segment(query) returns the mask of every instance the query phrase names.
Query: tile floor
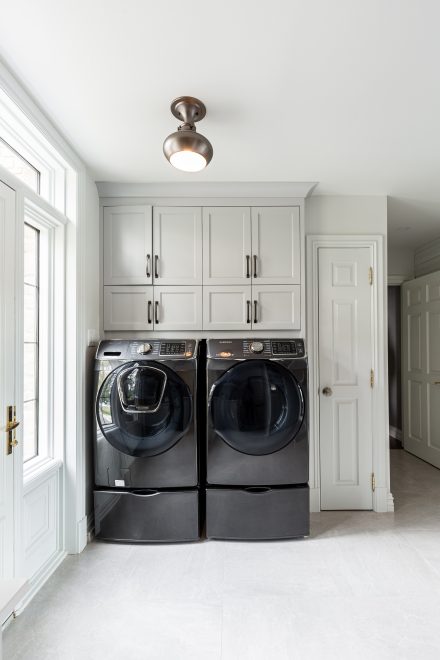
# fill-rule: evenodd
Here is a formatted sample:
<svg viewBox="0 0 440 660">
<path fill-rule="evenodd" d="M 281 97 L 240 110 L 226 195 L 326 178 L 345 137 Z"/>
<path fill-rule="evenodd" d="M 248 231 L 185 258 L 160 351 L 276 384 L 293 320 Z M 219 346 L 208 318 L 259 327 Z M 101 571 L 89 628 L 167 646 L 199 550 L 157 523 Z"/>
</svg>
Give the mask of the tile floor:
<svg viewBox="0 0 440 660">
<path fill-rule="evenodd" d="M 312 534 L 308 540 L 262 543 L 210 542 L 188 545 L 134 546 L 91 543 L 81 555 L 69 557 L 26 609 L 8 628 L 4 637 L 4 660 L 179 660 L 218 659 L 229 660 L 364 659 L 440 659 L 440 471 L 398 449 L 392 452 L 392 486 L 396 507 L 396 514 L 377 514 L 370 512 L 328 512 L 312 515 Z"/>
</svg>

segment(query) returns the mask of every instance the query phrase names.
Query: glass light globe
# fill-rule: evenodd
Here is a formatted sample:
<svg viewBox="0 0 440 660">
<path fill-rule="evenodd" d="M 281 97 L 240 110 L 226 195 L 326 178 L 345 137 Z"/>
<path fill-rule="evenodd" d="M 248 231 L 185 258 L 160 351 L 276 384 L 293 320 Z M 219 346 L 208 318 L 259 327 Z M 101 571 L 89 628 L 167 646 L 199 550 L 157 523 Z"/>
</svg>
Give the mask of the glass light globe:
<svg viewBox="0 0 440 660">
<path fill-rule="evenodd" d="M 170 156 L 170 163 L 177 169 L 188 172 L 195 172 L 203 170 L 207 164 L 205 157 L 198 153 L 190 150 L 182 150 L 174 153 Z"/>
</svg>

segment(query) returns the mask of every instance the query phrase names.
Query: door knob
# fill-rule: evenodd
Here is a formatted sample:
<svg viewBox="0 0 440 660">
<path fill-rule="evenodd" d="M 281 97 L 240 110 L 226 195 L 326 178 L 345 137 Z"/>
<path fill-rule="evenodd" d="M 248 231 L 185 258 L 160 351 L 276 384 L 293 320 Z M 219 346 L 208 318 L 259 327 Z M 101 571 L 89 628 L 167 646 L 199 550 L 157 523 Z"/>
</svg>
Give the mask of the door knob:
<svg viewBox="0 0 440 660">
<path fill-rule="evenodd" d="M 323 396 L 331 396 L 332 394 L 332 389 L 328 386 L 327 386 L 322 389 Z"/>
</svg>

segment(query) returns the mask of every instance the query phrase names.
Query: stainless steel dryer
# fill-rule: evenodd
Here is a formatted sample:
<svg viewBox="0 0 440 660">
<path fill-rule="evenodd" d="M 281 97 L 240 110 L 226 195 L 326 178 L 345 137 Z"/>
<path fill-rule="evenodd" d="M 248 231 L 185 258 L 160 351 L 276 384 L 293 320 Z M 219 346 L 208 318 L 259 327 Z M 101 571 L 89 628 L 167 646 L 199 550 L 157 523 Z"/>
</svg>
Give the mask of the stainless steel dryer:
<svg viewBox="0 0 440 660">
<path fill-rule="evenodd" d="M 208 396 L 206 460 L 207 464 L 206 513 L 207 537 L 242 539 L 261 539 L 303 536 L 309 533 L 308 444 L 308 422 L 307 363 L 303 339 L 268 339 L 262 340 L 214 339 L 207 342 L 207 382 Z"/>
<path fill-rule="evenodd" d="M 95 531 L 98 539 L 135 542 L 162 541 L 188 541 L 199 539 L 199 509 L 197 431 L 196 420 L 198 343 L 194 340 L 153 340 L 149 342 L 131 340 L 107 340 L 100 343 L 97 351 L 95 365 L 95 437 L 94 448 L 95 470 Z"/>
</svg>

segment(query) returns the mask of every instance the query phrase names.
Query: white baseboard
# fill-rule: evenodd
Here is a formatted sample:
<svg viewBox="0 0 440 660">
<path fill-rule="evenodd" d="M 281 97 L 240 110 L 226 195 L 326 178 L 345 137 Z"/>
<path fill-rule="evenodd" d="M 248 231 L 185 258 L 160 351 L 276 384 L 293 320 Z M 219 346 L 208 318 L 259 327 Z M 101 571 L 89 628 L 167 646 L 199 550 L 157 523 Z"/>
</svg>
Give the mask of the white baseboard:
<svg viewBox="0 0 440 660">
<path fill-rule="evenodd" d="M 90 543 L 93 539 L 95 534 L 94 513 L 92 512 L 88 514 L 87 519 L 87 542 Z"/>
<path fill-rule="evenodd" d="M 85 515 L 77 524 L 77 552 L 78 554 L 82 552 L 86 546 L 88 541 L 88 519 Z"/>
<path fill-rule="evenodd" d="M 310 488 L 310 512 L 320 512 L 321 509 L 320 504 L 320 488 Z"/>
<path fill-rule="evenodd" d="M 37 572 L 33 577 L 29 579 L 29 589 L 26 595 L 16 608 L 15 613 L 17 616 L 21 614 L 25 608 L 63 561 L 68 554 L 64 551 L 57 551 Z"/>
<path fill-rule="evenodd" d="M 389 428 L 389 435 L 395 439 L 401 441 L 402 441 L 402 431 L 399 429 L 395 427 L 390 425 Z"/>
<path fill-rule="evenodd" d="M 389 513 L 394 511 L 394 502 L 393 497 L 390 491 L 385 487 L 377 487 L 377 485 L 373 495 L 373 510 L 376 512 Z"/>
</svg>

